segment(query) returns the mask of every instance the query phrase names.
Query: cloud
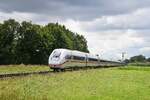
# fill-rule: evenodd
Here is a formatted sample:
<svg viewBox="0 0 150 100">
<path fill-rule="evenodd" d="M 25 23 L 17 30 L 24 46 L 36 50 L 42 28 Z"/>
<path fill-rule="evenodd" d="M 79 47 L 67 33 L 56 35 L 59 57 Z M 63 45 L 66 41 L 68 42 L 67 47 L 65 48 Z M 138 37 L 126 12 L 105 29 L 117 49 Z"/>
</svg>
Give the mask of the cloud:
<svg viewBox="0 0 150 100">
<path fill-rule="evenodd" d="M 148 47 L 144 47 L 139 49 L 140 53 L 143 54 L 143 53 L 149 57 L 150 57 L 150 46 Z"/>
<path fill-rule="evenodd" d="M 110 30 L 123 30 L 130 29 L 139 30 L 143 30 L 150 29 L 150 16 L 149 18 L 150 14 L 150 8 L 142 8 L 144 9 L 139 9 L 134 12 L 126 14 L 117 15 L 109 16 L 105 16 L 98 18 L 95 19 L 91 21 L 86 21 L 82 23 L 83 28 L 87 31 L 93 31 L 91 32 L 95 31 L 108 30 L 112 29 Z M 147 19 L 145 20 L 142 19 Z"/>
<path fill-rule="evenodd" d="M 4 12 L 0 11 L 0 22 L 4 22 L 2 21 L 9 19 L 14 19 L 20 22 L 25 21 L 32 21 L 34 23 L 44 25 L 50 22 L 55 22 L 59 21 L 59 19 L 55 17 L 45 15 L 41 15 L 33 13 L 18 12 L 14 12 L 16 11 L 10 13 L 8 12 Z"/>
<path fill-rule="evenodd" d="M 70 19 L 65 21 L 61 24 L 64 24 L 70 29 L 83 35 L 87 38 L 88 42 L 89 50 L 93 53 L 100 53 L 102 52 L 105 56 L 109 54 L 112 56 L 113 54 L 115 58 L 120 56 L 117 56 L 121 54 L 121 52 L 126 52 L 127 58 L 138 54 L 143 54 L 148 56 L 150 55 L 146 52 L 145 51 L 141 52 L 140 48 L 147 46 L 150 47 L 150 24 L 149 26 L 150 19 L 148 18 L 150 10 L 149 8 L 144 8 L 146 9 L 137 10 L 134 12 L 126 14 L 121 15 L 107 16 L 102 17 L 87 21 L 80 21 L 72 20 Z M 146 18 L 146 22 L 145 20 L 142 20 Z"/>
<path fill-rule="evenodd" d="M 144 47 L 139 50 L 142 52 L 150 52 L 150 47 Z"/>
<path fill-rule="evenodd" d="M 14 12 L 12 11 L 21 12 L 34 13 L 38 14 L 42 14 L 60 18 L 63 19 L 71 18 L 79 20 L 85 20 L 98 18 L 104 16 L 113 15 L 124 14 L 128 13 L 133 12 L 138 9 L 149 7 L 150 1 L 148 0 L 136 1 L 138 0 L 94 0 L 90 1 L 84 0 L 1 0 L 0 3 L 0 9 L 4 11 L 5 12 Z"/>
<path fill-rule="evenodd" d="M 24 21 L 22 20 L 30 21 L 32 18 L 33 20 L 35 15 L 33 14 L 28 13 L 24 13 L 12 12 L 13 13 L 0 12 L 0 21 L 3 22 L 3 20 L 6 20 L 10 18 L 15 19 L 19 21 Z"/>
<path fill-rule="evenodd" d="M 102 30 L 94 32 L 89 32 L 83 29 L 82 23 L 71 20 L 68 20 L 61 24 L 64 24 L 71 30 L 75 32 L 77 32 L 85 36 L 88 41 L 89 51 L 90 49 L 91 53 L 101 54 L 102 53 L 106 55 L 110 54 L 111 55 L 115 55 L 115 56 L 122 53 L 123 52 L 128 51 L 127 47 L 128 48 L 135 48 L 139 46 L 140 47 L 145 42 L 143 38 L 138 36 L 135 30 L 129 30 L 131 29 L 123 30 L 110 30 L 112 29 L 106 30 Z M 86 25 L 83 26 L 86 27 Z M 130 54 L 129 56 L 131 56 Z M 87 26 L 88 28 L 88 25 Z"/>
<path fill-rule="evenodd" d="M 99 54 L 103 57 L 110 58 L 110 59 L 121 58 L 121 53 L 126 52 L 126 58 L 136 55 L 141 54 L 148 56 L 150 56 L 149 48 L 150 46 L 150 9 L 149 4 L 150 6 L 150 0 L 144 0 L 140 1 L 134 0 L 88 0 L 90 1 L 85 0 L 0 0 L 0 23 L 10 18 L 16 19 L 18 21 L 31 21 L 38 24 L 44 25 L 50 22 L 58 22 L 65 25 L 69 29 L 74 32 L 84 35 L 88 42 L 88 46 L 91 53 Z"/>
</svg>

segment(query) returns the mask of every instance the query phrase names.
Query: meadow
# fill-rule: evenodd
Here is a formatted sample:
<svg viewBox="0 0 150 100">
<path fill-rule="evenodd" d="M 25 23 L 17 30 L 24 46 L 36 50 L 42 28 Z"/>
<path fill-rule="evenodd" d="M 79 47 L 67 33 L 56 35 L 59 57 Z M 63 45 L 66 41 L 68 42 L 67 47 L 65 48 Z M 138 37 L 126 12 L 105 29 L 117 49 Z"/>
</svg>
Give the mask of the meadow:
<svg viewBox="0 0 150 100">
<path fill-rule="evenodd" d="M 103 68 L 96 69 L 82 70 L 69 72 L 53 73 L 42 75 L 32 75 L 24 77 L 19 77 L 0 79 L 0 100 L 150 100 L 150 67 L 130 66 L 125 66 L 125 67 Z"/>
<path fill-rule="evenodd" d="M 4 65 L 1 65 L 0 68 L 0 74 L 4 74 L 17 73 L 22 73 L 31 72 L 44 71 L 49 71 L 50 69 L 48 66 L 44 65 L 25 65 L 21 64 L 23 65 L 6 65 L 8 66 Z"/>
</svg>

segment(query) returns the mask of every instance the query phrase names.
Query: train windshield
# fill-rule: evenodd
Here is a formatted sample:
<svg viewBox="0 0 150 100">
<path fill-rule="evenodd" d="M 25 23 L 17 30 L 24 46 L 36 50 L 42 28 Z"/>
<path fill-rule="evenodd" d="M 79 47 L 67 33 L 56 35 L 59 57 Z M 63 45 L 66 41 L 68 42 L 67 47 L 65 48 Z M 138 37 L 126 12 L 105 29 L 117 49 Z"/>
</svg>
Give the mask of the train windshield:
<svg viewBox="0 0 150 100">
<path fill-rule="evenodd" d="M 52 58 L 59 58 L 61 54 L 61 52 L 55 51 L 54 52 L 52 56 Z"/>
</svg>

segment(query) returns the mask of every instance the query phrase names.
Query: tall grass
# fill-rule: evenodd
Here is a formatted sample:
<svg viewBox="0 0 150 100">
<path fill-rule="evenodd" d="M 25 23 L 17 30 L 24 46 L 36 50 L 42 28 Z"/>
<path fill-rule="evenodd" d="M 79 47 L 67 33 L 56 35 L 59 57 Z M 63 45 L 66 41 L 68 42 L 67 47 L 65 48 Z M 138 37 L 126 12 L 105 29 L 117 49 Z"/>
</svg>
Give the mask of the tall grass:
<svg viewBox="0 0 150 100">
<path fill-rule="evenodd" d="M 52 74 L 40 75 L 33 75 L 25 77 L 9 78 L 0 80 L 0 100 L 150 100 L 150 94 L 149 96 L 150 90 L 150 70 L 146 71 L 142 70 L 139 71 L 135 70 L 123 70 L 119 68 L 104 68 L 102 69 L 95 69 L 69 72 Z"/>
<path fill-rule="evenodd" d="M 16 73 L 27 72 L 31 72 L 42 71 L 46 71 L 50 70 L 48 66 L 44 65 L 39 66 L 41 65 L 6 65 L 8 66 L 4 65 L 1 65 L 0 68 L 0 74 Z"/>
<path fill-rule="evenodd" d="M 146 62 L 142 63 L 138 62 L 136 63 L 129 63 L 130 66 L 140 66 L 144 67 L 145 66 L 149 66 L 150 68 L 150 62 Z"/>
<path fill-rule="evenodd" d="M 145 67 L 141 66 L 128 66 L 124 67 L 120 67 L 117 69 L 126 70 L 130 70 L 143 71 L 150 71 L 150 67 L 148 66 L 143 66 Z"/>
</svg>

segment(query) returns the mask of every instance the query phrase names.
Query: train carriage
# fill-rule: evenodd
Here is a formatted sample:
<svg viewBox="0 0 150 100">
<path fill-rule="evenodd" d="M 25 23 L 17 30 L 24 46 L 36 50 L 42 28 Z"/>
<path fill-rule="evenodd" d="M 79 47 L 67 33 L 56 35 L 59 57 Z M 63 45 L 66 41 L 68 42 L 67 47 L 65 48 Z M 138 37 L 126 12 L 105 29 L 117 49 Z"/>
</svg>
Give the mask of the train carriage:
<svg viewBox="0 0 150 100">
<path fill-rule="evenodd" d="M 48 61 L 50 68 L 51 68 L 55 70 L 73 68 L 83 67 L 81 68 L 87 67 L 91 67 L 106 66 L 116 66 L 121 65 L 124 63 L 117 61 L 112 61 L 101 59 L 100 60 L 99 56 L 96 56 L 91 54 L 78 51 L 74 50 L 62 49 L 55 49 L 51 54 L 49 57 L 49 61 Z"/>
</svg>

